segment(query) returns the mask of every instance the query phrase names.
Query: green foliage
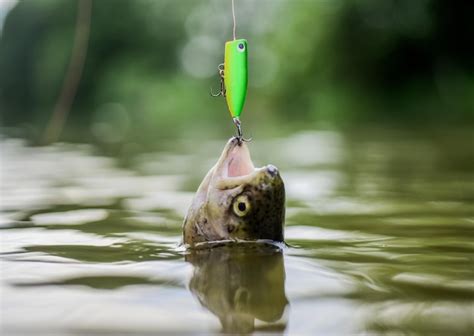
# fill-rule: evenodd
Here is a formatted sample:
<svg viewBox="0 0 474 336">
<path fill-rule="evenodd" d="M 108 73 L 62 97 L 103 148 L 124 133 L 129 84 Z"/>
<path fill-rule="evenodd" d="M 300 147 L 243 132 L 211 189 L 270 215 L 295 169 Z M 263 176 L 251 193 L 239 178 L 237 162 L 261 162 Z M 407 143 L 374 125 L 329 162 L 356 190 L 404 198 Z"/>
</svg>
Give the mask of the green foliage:
<svg viewBox="0 0 474 336">
<path fill-rule="evenodd" d="M 474 50 L 470 39 L 474 33 L 470 17 L 473 5 L 467 2 L 455 6 L 441 0 L 401 1 L 287 1 L 237 1 L 238 36 L 249 39 L 250 71 L 249 93 L 243 115 L 244 122 L 251 132 L 276 133 L 287 127 L 338 127 L 360 125 L 370 122 L 412 125 L 429 121 L 433 124 L 474 122 Z M 231 37 L 230 3 L 222 1 L 122 0 L 93 1 L 91 30 L 86 61 L 79 88 L 63 134 L 64 139 L 92 139 L 105 142 L 135 141 L 148 142 L 160 137 L 172 137 L 185 134 L 228 134 L 232 129 L 223 99 L 212 100 L 208 95 L 210 86 L 217 87 L 217 65 L 222 62 L 224 42 Z M 22 1 L 8 14 L 0 41 L 0 108 L 4 126 L 27 126 L 36 135 L 42 132 L 50 117 L 63 83 L 73 44 L 77 9 L 77 1 L 44 0 L 40 1 Z"/>
</svg>

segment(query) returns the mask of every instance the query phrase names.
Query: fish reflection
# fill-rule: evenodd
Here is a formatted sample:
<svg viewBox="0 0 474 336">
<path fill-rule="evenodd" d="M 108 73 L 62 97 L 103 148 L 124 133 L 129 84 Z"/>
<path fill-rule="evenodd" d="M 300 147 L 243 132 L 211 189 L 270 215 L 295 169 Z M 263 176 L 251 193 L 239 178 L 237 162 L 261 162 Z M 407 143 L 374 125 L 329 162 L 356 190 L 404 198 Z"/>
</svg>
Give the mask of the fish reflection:
<svg viewBox="0 0 474 336">
<path fill-rule="evenodd" d="M 190 262 L 194 267 L 193 275 L 189 284 L 189 288 L 203 306 L 219 318 L 224 332 L 239 333 L 247 333 L 255 330 L 276 331 L 284 331 L 286 327 L 287 308 L 289 303 L 285 293 L 285 273 L 283 257 L 281 249 L 272 245 L 252 244 L 245 243 L 219 246 L 209 249 L 195 250 L 186 256 L 186 261 Z"/>
</svg>

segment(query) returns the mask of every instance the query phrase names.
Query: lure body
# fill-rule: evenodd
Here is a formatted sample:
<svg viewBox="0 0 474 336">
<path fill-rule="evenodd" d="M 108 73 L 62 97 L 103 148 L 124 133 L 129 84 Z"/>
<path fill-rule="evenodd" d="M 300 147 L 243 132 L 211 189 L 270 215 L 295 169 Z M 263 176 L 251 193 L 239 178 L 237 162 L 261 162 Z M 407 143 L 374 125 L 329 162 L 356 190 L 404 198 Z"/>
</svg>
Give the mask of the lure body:
<svg viewBox="0 0 474 336">
<path fill-rule="evenodd" d="M 243 39 L 239 39 L 226 42 L 225 46 L 224 69 L 224 73 L 225 95 L 228 108 L 232 118 L 239 118 L 242 112 L 246 98 L 248 81 L 248 65 L 247 40 Z"/>
</svg>

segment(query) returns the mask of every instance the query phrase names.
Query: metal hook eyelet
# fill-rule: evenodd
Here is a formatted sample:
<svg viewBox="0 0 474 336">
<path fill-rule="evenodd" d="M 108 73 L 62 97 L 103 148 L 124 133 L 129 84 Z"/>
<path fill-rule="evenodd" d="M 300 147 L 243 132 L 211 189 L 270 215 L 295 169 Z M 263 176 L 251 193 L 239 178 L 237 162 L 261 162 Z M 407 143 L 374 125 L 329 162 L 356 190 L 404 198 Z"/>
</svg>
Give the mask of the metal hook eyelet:
<svg viewBox="0 0 474 336">
<path fill-rule="evenodd" d="M 240 119 L 238 117 L 234 117 L 233 120 L 234 123 L 237 129 L 237 138 L 240 144 L 243 142 L 248 142 L 252 141 L 252 138 L 247 138 L 249 139 L 244 138 L 243 135 Z"/>
<path fill-rule="evenodd" d="M 214 94 L 211 87 L 210 91 L 210 95 L 213 97 L 217 97 L 221 96 L 225 97 L 226 95 L 226 90 L 224 80 L 224 64 L 222 63 L 218 65 L 218 74 L 220 78 L 220 89 L 218 93 Z"/>
</svg>

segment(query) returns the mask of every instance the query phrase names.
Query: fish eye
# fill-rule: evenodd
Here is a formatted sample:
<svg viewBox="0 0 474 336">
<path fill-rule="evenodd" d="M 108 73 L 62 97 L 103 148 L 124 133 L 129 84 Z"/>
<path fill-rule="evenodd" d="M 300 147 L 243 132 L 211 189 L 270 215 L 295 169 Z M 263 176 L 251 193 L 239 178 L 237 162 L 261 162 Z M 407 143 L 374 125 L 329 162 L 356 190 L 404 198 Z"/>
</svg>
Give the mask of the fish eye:
<svg viewBox="0 0 474 336">
<path fill-rule="evenodd" d="M 233 211 L 237 216 L 242 217 L 246 215 L 250 210 L 251 206 L 247 196 L 241 195 L 236 198 L 233 204 Z"/>
<path fill-rule="evenodd" d="M 243 52 L 245 50 L 245 46 L 244 43 L 239 43 L 238 46 L 238 51 Z"/>
</svg>

